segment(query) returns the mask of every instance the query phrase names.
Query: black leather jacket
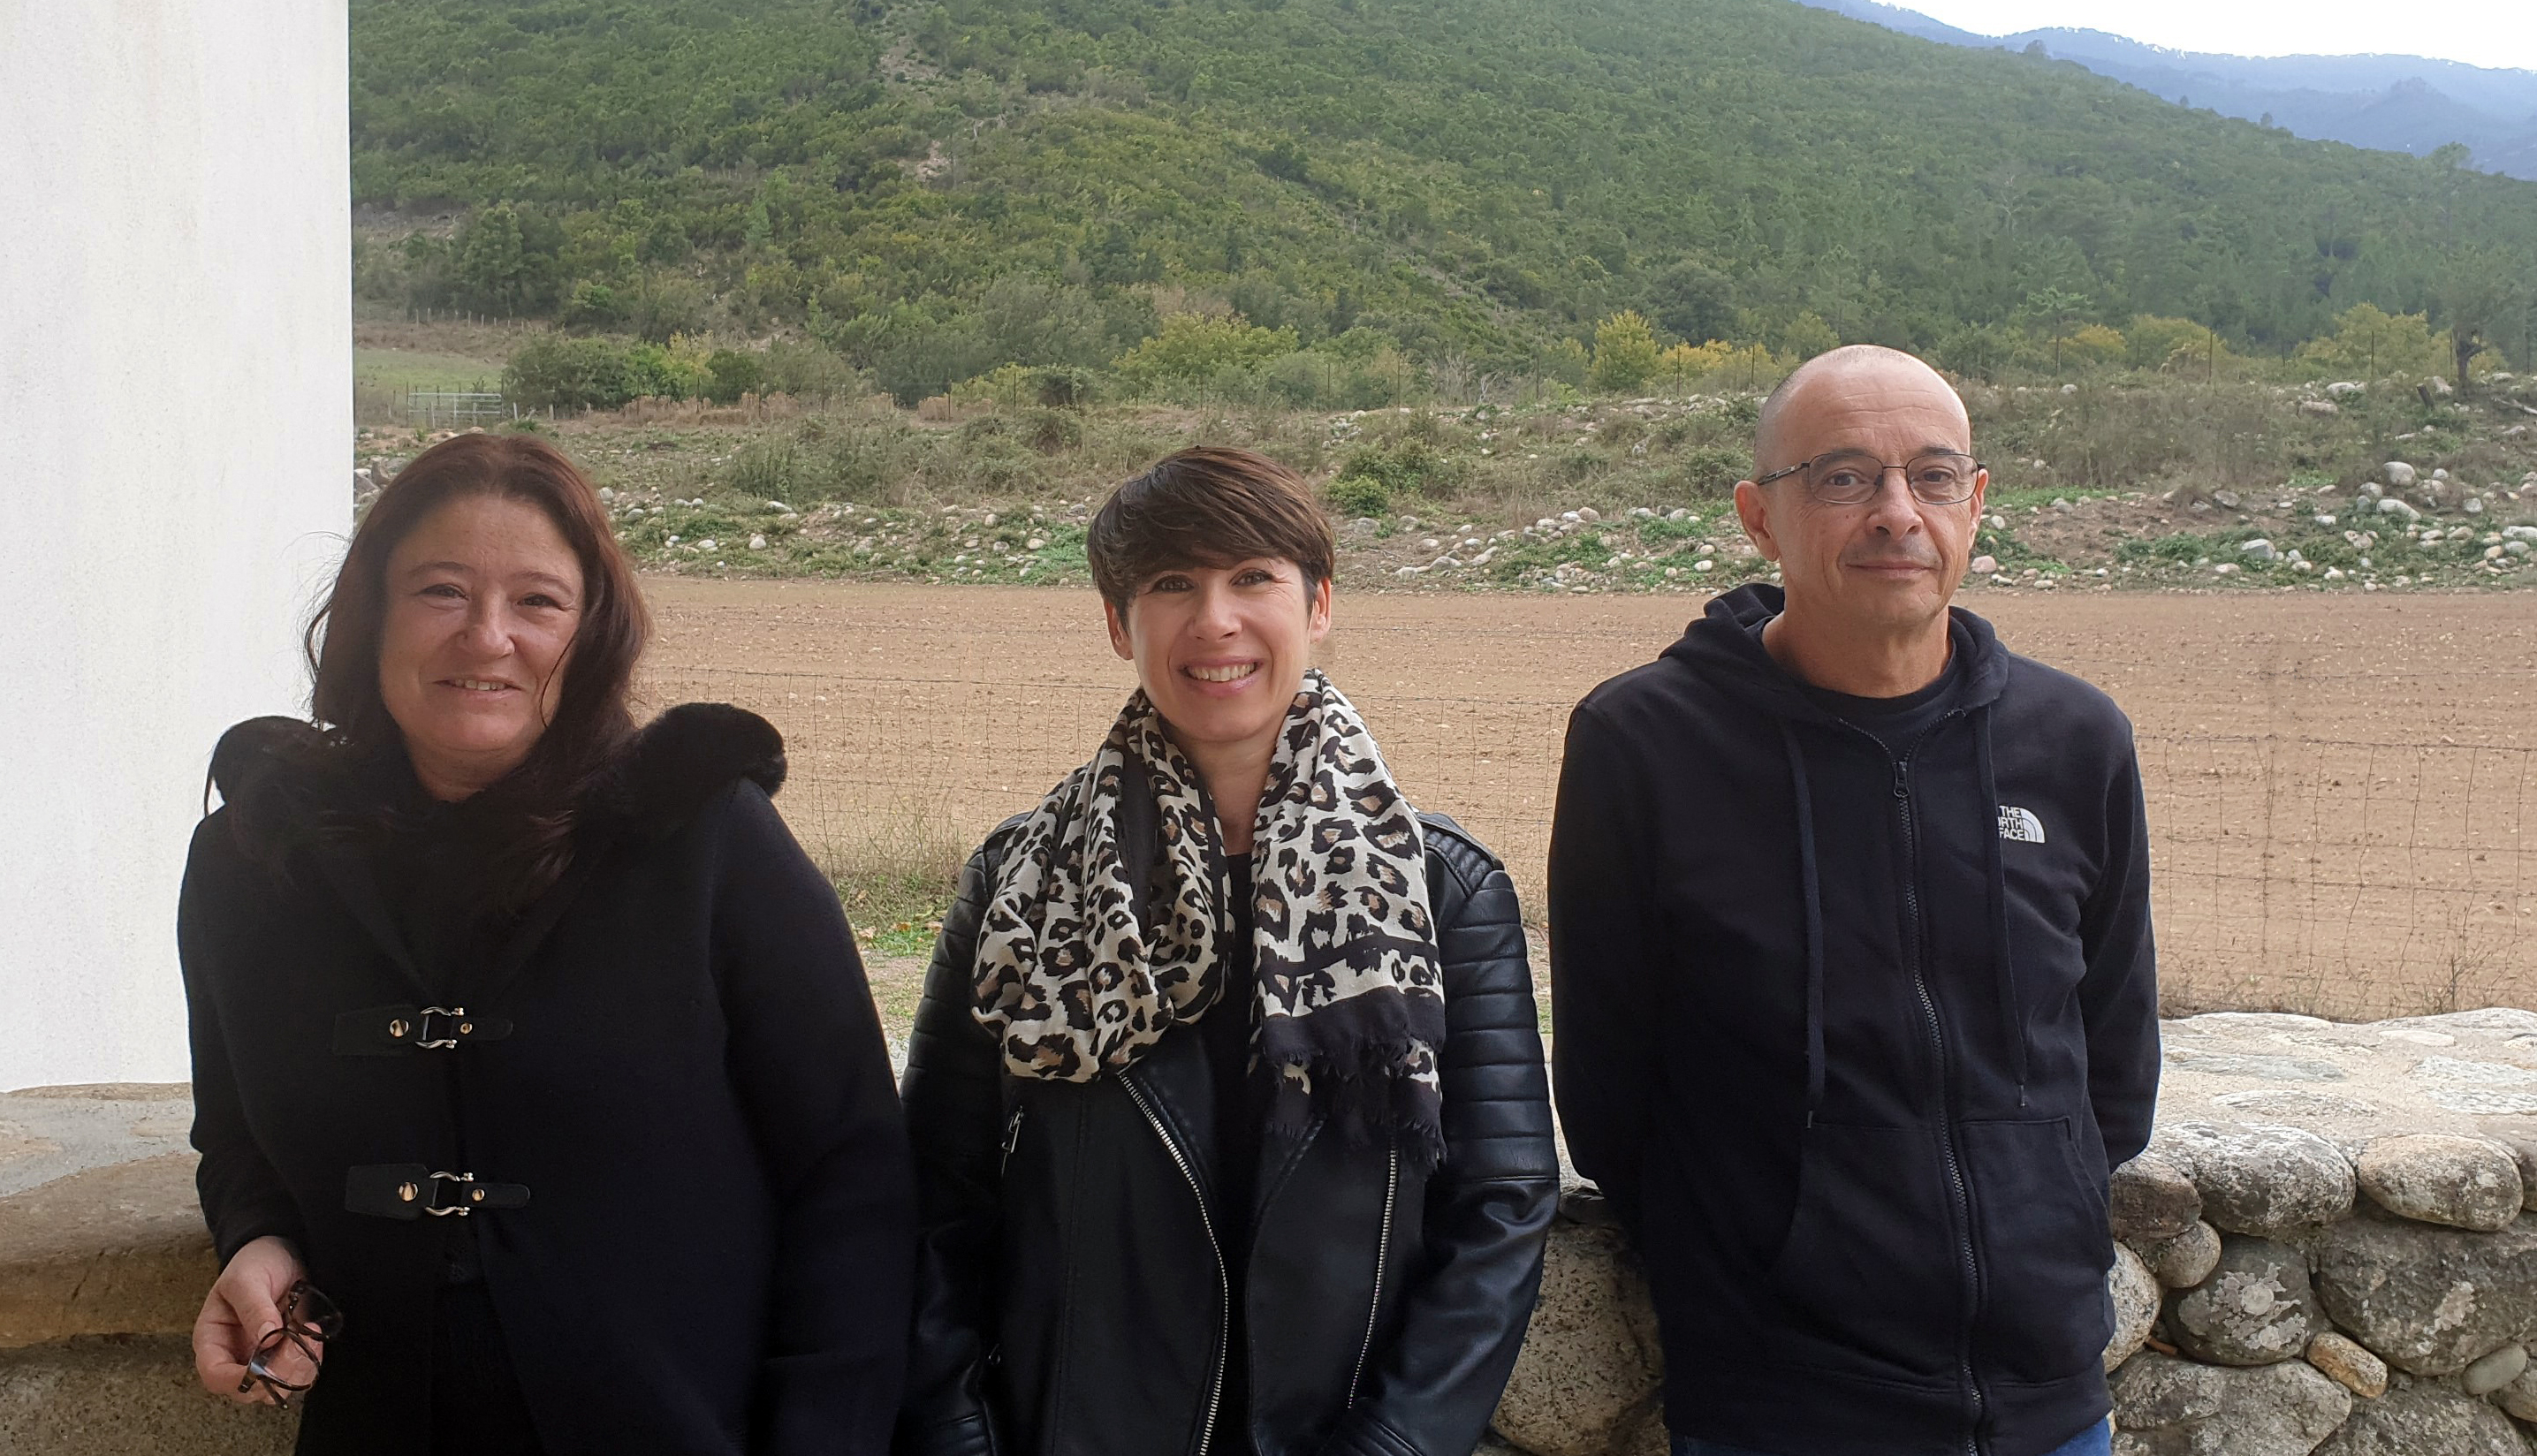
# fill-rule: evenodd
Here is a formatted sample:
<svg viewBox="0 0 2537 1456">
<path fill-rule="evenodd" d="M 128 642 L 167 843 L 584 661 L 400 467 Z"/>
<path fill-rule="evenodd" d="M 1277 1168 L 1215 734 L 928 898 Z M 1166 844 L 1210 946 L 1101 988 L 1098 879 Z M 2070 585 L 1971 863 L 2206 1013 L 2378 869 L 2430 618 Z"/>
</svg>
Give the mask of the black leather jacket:
<svg viewBox="0 0 2537 1456">
<path fill-rule="evenodd" d="M 970 860 L 943 927 L 914 1029 L 902 1091 L 919 1168 L 921 1248 L 912 1366 L 895 1450 L 915 1456 L 1467 1456 L 1485 1431 L 1529 1321 L 1559 1184 L 1536 1010 L 1515 894 L 1503 866 L 1448 818 L 1424 814 L 1431 908 L 1444 964 L 1449 1042 L 1440 1051 L 1446 1159 L 1431 1174 L 1407 1174 L 1396 1152 L 1317 1129 L 1300 1150 L 1271 1151 L 1259 1172 L 1247 1270 L 1249 1442 L 1214 1427 L 1228 1316 L 1222 1250 L 1201 1195 L 1214 1142 L 1213 1090 L 1198 1030 L 1177 1027 L 1127 1072 L 1073 1085 L 1005 1077 L 994 1041 L 971 1016 L 970 979 L 980 908 L 1018 818 L 998 830 Z"/>
</svg>

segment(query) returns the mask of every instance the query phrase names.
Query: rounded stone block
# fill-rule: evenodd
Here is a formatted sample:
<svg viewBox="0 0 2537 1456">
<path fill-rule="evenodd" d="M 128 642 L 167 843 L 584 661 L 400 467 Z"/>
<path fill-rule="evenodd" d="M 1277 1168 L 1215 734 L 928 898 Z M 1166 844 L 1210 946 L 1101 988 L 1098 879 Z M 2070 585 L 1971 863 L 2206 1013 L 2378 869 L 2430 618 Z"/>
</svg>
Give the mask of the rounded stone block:
<svg viewBox="0 0 2537 1456">
<path fill-rule="evenodd" d="M 2228 1235 L 2214 1273 L 2198 1287 L 2175 1296 L 2167 1313 L 2167 1326 L 2180 1352 L 2197 1360 L 2231 1366 L 2251 1366 L 2294 1360 L 2306 1351 L 2319 1321 L 2305 1258 L 2295 1249 L 2271 1240 L 2244 1235 Z"/>
<path fill-rule="evenodd" d="M 2114 1314 L 2114 1333 L 2103 1360 L 2104 1369 L 2110 1373 L 2143 1347 L 2161 1308 L 2161 1287 L 2137 1254 L 2129 1247 L 2118 1243 L 2107 1278 Z"/>
<path fill-rule="evenodd" d="M 2313 1336 L 2306 1353 L 2307 1361 L 2357 1395 L 2373 1399 L 2384 1394 L 2389 1378 L 2386 1364 L 2359 1344 L 2336 1332 L 2329 1331 Z"/>
<path fill-rule="evenodd" d="M 187 1339 L 177 1335 L 88 1337 L 0 1353 L 0 1451 L 46 1456 L 287 1456 L 295 1441 L 297 1413 L 236 1405 L 207 1394 L 198 1383 Z"/>
<path fill-rule="evenodd" d="M 2529 1368 L 2529 1355 L 2524 1347 L 2514 1344 L 2504 1346 L 2471 1362 L 2460 1374 L 2460 1388 L 2470 1396 L 2485 1396 L 2497 1392 L 2515 1380 Z"/>
<path fill-rule="evenodd" d="M 2144 1263 L 2162 1286 L 2169 1289 L 2189 1289 L 2204 1283 L 2216 1267 L 2222 1251 L 2222 1235 L 2208 1224 L 2197 1222 L 2182 1233 L 2136 1248 Z"/>
<path fill-rule="evenodd" d="M 2112 1378 L 2116 1456 L 2307 1456 L 2344 1422 L 2353 1405 L 2353 1394 L 2307 1363 L 2296 1361 L 2255 1367 L 2223 1368 L 2145 1351 L 2125 1363 Z"/>
<path fill-rule="evenodd" d="M 2379 1400 L 2360 1403 L 2342 1427 L 2317 1448 L 2314 1456 L 2528 1456 L 2526 1443 L 2505 1416 L 2490 1404 L 2434 1384 L 2418 1384 L 2391 1391 Z"/>
<path fill-rule="evenodd" d="M 2201 1196 L 2188 1173 L 2161 1156 L 2144 1153 L 2114 1170 L 2109 1182 L 2109 1222 L 2115 1238 L 2127 1240 L 2155 1240 L 2186 1233 L 2201 1217 Z"/>
<path fill-rule="evenodd" d="M 2537 1370 L 2524 1370 L 2518 1377 L 2491 1393 L 2490 1401 L 2509 1416 L 2523 1422 L 2537 1424 Z"/>
<path fill-rule="evenodd" d="M 2439 1134 L 2411 1134 L 2376 1139 L 2364 1149 L 2356 1165 L 2358 1187 L 2383 1209 L 2406 1219 L 2493 1233 L 2508 1226 L 2522 1210 L 2525 1191 L 2516 1161 L 2508 1147 L 2487 1139 Z"/>
<path fill-rule="evenodd" d="M 2353 1219 L 2328 1230 L 2312 1249 L 2313 1281 L 2322 1308 L 2340 1328 L 2400 1370 L 2423 1376 L 2449 1375 L 2537 1327 L 2537 1215 L 2524 1215 L 2507 1230 L 2485 1234 L 2380 1217 Z"/>
<path fill-rule="evenodd" d="M 1662 1364 L 1654 1312 L 1635 1256 L 1619 1229 L 1579 1223 L 1565 1217 L 1554 1223 L 1546 1245 L 1541 1290 L 1524 1344 L 1492 1423 L 1502 1437 L 1535 1456 L 1603 1456 L 1647 1424 L 1659 1401 Z"/>
<path fill-rule="evenodd" d="M 177 1333 L 189 1331 L 217 1270 L 193 1187 L 194 1155 L 166 1154 L 134 1162 L 108 1165 L 62 1177 L 0 1200 L 0 1350 L 94 1334 Z"/>
<path fill-rule="evenodd" d="M 2151 1151 L 2189 1171 L 2202 1200 L 2202 1218 L 2224 1232 L 2269 1236 L 2331 1223 L 2351 1212 L 2357 1187 L 2352 1165 L 2334 1145 L 2315 1133 L 2281 1124 L 2224 1124 L 2188 1120 L 2160 1130 Z"/>
</svg>

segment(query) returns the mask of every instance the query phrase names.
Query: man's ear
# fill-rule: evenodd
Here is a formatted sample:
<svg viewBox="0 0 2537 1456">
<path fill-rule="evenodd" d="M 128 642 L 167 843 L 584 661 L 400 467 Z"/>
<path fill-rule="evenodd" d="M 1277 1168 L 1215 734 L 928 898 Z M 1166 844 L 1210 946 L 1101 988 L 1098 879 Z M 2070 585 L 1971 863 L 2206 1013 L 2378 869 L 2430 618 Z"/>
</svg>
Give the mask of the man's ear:
<svg viewBox="0 0 2537 1456">
<path fill-rule="evenodd" d="M 1986 469 L 1978 469 L 1971 500 L 1974 515 L 1978 526 L 1984 513 L 1984 503 L 1986 495 L 1988 476 Z"/>
<path fill-rule="evenodd" d="M 1134 662 L 1134 645 L 1122 607 L 1105 598 L 1103 603 L 1105 622 L 1115 654 L 1124 661 Z"/>
<path fill-rule="evenodd" d="M 1734 505 L 1744 531 L 1765 560 L 1780 561 L 1781 555 L 1769 519 L 1770 497 L 1765 488 L 1748 479 L 1737 483 L 1734 492 Z"/>
</svg>

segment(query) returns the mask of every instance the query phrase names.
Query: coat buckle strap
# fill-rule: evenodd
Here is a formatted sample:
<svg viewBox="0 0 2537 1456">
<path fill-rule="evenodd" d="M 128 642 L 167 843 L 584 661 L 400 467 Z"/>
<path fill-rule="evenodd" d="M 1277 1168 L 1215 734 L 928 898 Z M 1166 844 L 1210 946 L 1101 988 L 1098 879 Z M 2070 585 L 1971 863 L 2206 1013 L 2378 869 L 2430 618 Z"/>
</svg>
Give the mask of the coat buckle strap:
<svg viewBox="0 0 2537 1456">
<path fill-rule="evenodd" d="M 465 1217 L 479 1210 L 513 1209 L 528 1206 L 531 1192 L 525 1185 L 480 1179 L 475 1173 L 434 1171 L 420 1163 L 353 1166 L 347 1172 L 345 1207 L 348 1212 L 404 1221 L 423 1218 Z"/>
<path fill-rule="evenodd" d="M 471 1043 L 504 1040 L 512 1033 L 512 1022 L 505 1018 L 472 1015 L 462 1006 L 443 1007 L 395 1004 L 343 1013 L 335 1019 L 333 1050 L 337 1055 L 363 1056 L 400 1055 L 419 1049 L 450 1048 Z"/>
</svg>

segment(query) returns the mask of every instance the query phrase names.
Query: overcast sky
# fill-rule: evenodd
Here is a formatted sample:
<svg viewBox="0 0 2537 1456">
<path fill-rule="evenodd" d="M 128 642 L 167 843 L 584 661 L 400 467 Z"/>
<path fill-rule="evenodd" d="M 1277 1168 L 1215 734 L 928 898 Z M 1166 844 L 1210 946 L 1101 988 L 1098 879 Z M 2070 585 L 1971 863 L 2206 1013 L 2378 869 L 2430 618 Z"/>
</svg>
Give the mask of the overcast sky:
<svg viewBox="0 0 2537 1456">
<path fill-rule="evenodd" d="M 2392 4 L 2385 0 L 1888 0 L 1963 29 L 1993 35 L 2055 26 L 2098 30 L 2172 48 L 2248 55 L 2382 53 L 2434 56 L 2482 66 L 2537 69 L 2537 4 L 2527 0 L 2447 0 L 2435 4 Z"/>
</svg>

